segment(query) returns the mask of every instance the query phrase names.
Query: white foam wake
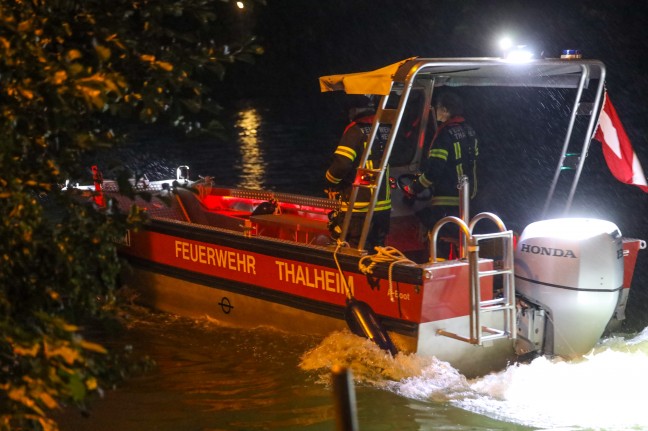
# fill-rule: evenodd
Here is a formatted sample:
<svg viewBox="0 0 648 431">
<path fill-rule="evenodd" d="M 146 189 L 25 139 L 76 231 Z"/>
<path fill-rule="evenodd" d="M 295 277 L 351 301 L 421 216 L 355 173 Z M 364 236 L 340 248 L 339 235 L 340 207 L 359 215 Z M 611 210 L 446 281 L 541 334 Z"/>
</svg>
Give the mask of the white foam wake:
<svg viewBox="0 0 648 431">
<path fill-rule="evenodd" d="M 588 355 L 577 360 L 569 361 L 540 357 L 527 364 L 515 364 L 506 369 L 470 381 L 448 364 L 435 358 L 399 354 L 395 359 L 368 341 L 345 332 L 335 333 L 302 357 L 301 367 L 306 370 L 323 370 L 322 378 L 326 380 L 331 367 L 336 364 L 351 367 L 356 381 L 367 383 L 411 399 L 434 402 L 442 402 L 501 421 L 545 429 L 596 429 L 603 430 L 648 429 L 648 415 L 645 410 L 648 400 L 648 327 L 643 332 L 630 339 L 618 338 L 607 339 Z"/>
</svg>

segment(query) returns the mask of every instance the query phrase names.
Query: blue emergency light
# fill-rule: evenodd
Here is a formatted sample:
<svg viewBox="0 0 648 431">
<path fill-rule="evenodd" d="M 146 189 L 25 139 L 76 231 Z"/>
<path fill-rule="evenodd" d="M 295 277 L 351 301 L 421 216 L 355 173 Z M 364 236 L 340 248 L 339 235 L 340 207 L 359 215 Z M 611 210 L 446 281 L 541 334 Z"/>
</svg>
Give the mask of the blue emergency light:
<svg viewBox="0 0 648 431">
<path fill-rule="evenodd" d="M 582 58 L 582 55 L 580 50 L 572 49 L 565 49 L 567 50 L 562 50 L 561 59 L 578 59 Z"/>
</svg>

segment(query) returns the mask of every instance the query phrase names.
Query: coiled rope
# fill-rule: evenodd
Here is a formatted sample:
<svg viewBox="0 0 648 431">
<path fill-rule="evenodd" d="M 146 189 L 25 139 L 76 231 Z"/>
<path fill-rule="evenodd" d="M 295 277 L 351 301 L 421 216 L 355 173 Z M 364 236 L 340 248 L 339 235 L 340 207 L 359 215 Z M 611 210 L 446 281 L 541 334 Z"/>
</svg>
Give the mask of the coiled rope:
<svg viewBox="0 0 648 431">
<path fill-rule="evenodd" d="M 349 246 L 348 243 L 337 240 L 337 244 L 335 250 L 333 254 L 334 261 L 337 267 L 340 277 L 341 281 L 345 288 L 347 296 L 347 299 L 351 300 L 354 297 L 349 287 L 345 278 L 339 262 L 337 256 L 338 252 L 342 246 Z"/>
<path fill-rule="evenodd" d="M 389 287 L 388 294 L 390 297 L 391 302 L 394 302 L 394 295 L 392 274 L 394 265 L 401 263 L 406 263 L 417 264 L 405 256 L 402 252 L 391 246 L 383 247 L 376 246 L 374 248 L 377 253 L 372 255 L 368 255 L 361 258 L 358 264 L 359 270 L 364 274 L 372 274 L 375 266 L 381 263 L 391 262 L 388 269 L 388 277 Z M 371 263 L 366 264 L 367 260 Z"/>
<path fill-rule="evenodd" d="M 399 250 L 391 246 L 383 247 L 375 246 L 376 254 L 364 256 L 359 260 L 358 265 L 359 270 L 365 275 L 373 273 L 373 269 L 380 263 L 390 262 L 388 269 L 388 276 L 389 288 L 388 292 L 391 302 L 394 302 L 395 293 L 393 287 L 393 266 L 399 263 L 410 263 L 416 265 L 416 263 L 408 258 Z M 350 244 L 338 240 L 333 256 L 336 265 L 341 277 L 342 282 L 345 288 L 348 299 L 353 299 L 353 294 L 347 284 L 337 256 L 339 249 Z"/>
</svg>

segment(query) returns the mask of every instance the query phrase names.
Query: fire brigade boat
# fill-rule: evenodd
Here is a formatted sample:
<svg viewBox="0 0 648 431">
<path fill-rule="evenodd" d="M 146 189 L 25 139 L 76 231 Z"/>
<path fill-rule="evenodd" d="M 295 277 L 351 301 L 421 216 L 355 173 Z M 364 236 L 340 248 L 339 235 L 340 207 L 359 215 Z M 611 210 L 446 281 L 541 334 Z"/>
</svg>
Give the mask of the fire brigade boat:
<svg viewBox="0 0 648 431">
<path fill-rule="evenodd" d="M 376 200 L 369 205 L 359 245 L 350 246 L 344 242 L 350 219 L 345 218 L 339 242 L 331 242 L 328 227 L 329 213 L 340 209 L 340 202 L 332 199 L 268 191 L 242 189 L 216 185 L 208 178 L 190 181 L 187 167 L 179 167 L 177 178 L 166 181 L 136 183 L 138 188 L 155 192 L 153 201 L 131 200 L 118 194 L 114 183 L 104 180 L 103 191 L 106 200 L 124 209 L 135 203 L 148 211 L 149 220 L 141 230 L 129 232 L 120 252 L 130 262 L 124 276 L 128 284 L 139 291 L 141 302 L 156 309 L 192 317 L 208 317 L 225 325 L 250 327 L 261 326 L 324 335 L 346 328 L 370 338 L 394 355 L 400 352 L 434 356 L 448 362 L 469 377 L 499 369 L 520 355 L 556 355 L 571 359 L 589 352 L 608 328 L 623 319 L 637 254 L 646 242 L 624 237 L 613 222 L 594 218 L 568 216 L 577 185 L 587 152 L 602 100 L 606 70 L 602 61 L 581 59 L 545 59 L 516 63 L 497 58 L 432 59 L 411 58 L 378 70 L 319 78 L 322 91 L 380 95 L 377 113 L 349 203 L 353 207 L 359 188 L 379 189 L 383 180 L 392 185 L 392 229 L 386 246 L 369 253 L 363 249 Z M 559 92 L 571 104 L 553 115 L 564 117 L 565 137 L 554 145 L 558 163 L 547 184 L 539 185 L 547 197 L 538 202 L 537 217 L 517 234 L 484 203 L 486 211 L 471 214 L 465 183 L 460 185 L 461 216 L 441 219 L 430 232 L 424 232 L 414 214 L 426 204 L 425 198 L 406 203 L 401 189 L 417 171 L 434 125 L 432 97 L 440 87 L 487 93 L 495 105 L 497 91 Z M 365 166 L 380 124 L 391 124 L 391 132 L 380 165 L 371 169 Z M 457 243 L 457 255 L 450 260 L 437 257 L 437 242 L 445 240 Z M 445 238 L 442 230 L 456 225 L 460 238 Z"/>
</svg>

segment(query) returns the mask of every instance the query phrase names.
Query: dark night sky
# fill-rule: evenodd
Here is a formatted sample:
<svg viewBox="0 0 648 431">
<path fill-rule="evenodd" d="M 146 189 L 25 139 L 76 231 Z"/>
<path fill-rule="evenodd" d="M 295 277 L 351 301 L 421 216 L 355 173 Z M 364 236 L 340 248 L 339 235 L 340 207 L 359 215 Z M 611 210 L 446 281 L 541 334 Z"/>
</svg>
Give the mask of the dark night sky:
<svg viewBox="0 0 648 431">
<path fill-rule="evenodd" d="M 495 0 L 332 0 L 326 1 L 304 0 L 267 0 L 267 6 L 257 7 L 255 32 L 266 51 L 254 65 L 239 65 L 228 72 L 228 87 L 236 98 L 303 96 L 311 96 L 316 102 L 326 100 L 320 95 L 317 78 L 323 75 L 375 69 L 411 56 L 432 57 L 457 56 L 497 56 L 497 42 L 502 34 L 511 34 L 550 57 L 559 57 L 562 49 L 580 49 L 584 57 L 602 60 L 607 66 L 607 89 L 643 165 L 648 173 L 648 31 L 648 2 L 641 0 L 584 0 L 580 1 L 560 0 L 527 1 Z M 648 213 L 648 197 L 633 187 L 622 185 L 618 192 L 638 206 L 635 210 Z M 647 218 L 641 224 L 648 225 Z"/>
<path fill-rule="evenodd" d="M 269 96 L 284 97 L 294 95 L 319 97 L 318 76 L 375 69 L 411 56 L 430 57 L 480 57 L 497 55 L 497 42 L 503 33 L 517 36 L 519 41 L 535 47 L 547 57 L 559 57 L 562 49 L 580 49 L 584 57 L 602 60 L 607 66 L 607 88 L 640 159 L 648 170 L 648 35 L 648 2 L 633 0 L 545 0 L 541 1 L 481 0 L 332 0 L 326 1 L 304 0 L 267 0 L 267 6 L 257 7 L 255 32 L 266 51 L 254 65 L 238 65 L 229 71 L 226 83 L 234 98 L 251 98 Z M 645 194 L 632 195 L 647 202 Z"/>
<path fill-rule="evenodd" d="M 288 91 L 297 84 L 296 91 L 317 90 L 317 77 L 321 75 L 373 69 L 411 56 L 432 57 L 457 56 L 492 56 L 496 54 L 496 41 L 505 32 L 519 35 L 521 40 L 544 51 L 547 57 L 559 56 L 562 49 L 571 48 L 581 49 L 586 57 L 602 59 L 612 69 L 608 81 L 626 83 L 620 74 L 638 74 L 632 78 L 637 81 L 646 65 L 646 42 L 643 36 L 648 34 L 648 3 L 641 0 L 587 1 L 552 0 L 536 1 L 470 0 L 361 0 L 316 1 L 312 0 L 267 0 L 267 6 L 257 9 L 257 25 L 255 31 L 266 51 L 251 72 L 256 76 L 272 76 L 274 82 L 287 84 L 273 86 L 278 93 Z M 648 84 L 639 83 L 645 92 Z"/>
<path fill-rule="evenodd" d="M 643 0 L 583 1 L 558 0 L 528 1 L 494 0 L 340 0 L 326 1 L 304 0 L 267 0 L 267 6 L 255 6 L 256 26 L 254 30 L 265 52 L 254 65 L 237 65 L 229 70 L 225 84 L 233 98 L 251 98 L 267 96 L 312 95 L 315 99 L 319 93 L 317 77 L 324 75 L 375 69 L 411 56 L 429 57 L 462 56 L 497 56 L 496 43 L 503 34 L 518 35 L 519 41 L 534 47 L 548 57 L 558 57 L 563 49 L 580 49 L 584 57 L 602 60 L 607 66 L 607 88 L 640 158 L 648 169 L 648 54 L 648 3 Z"/>
</svg>

